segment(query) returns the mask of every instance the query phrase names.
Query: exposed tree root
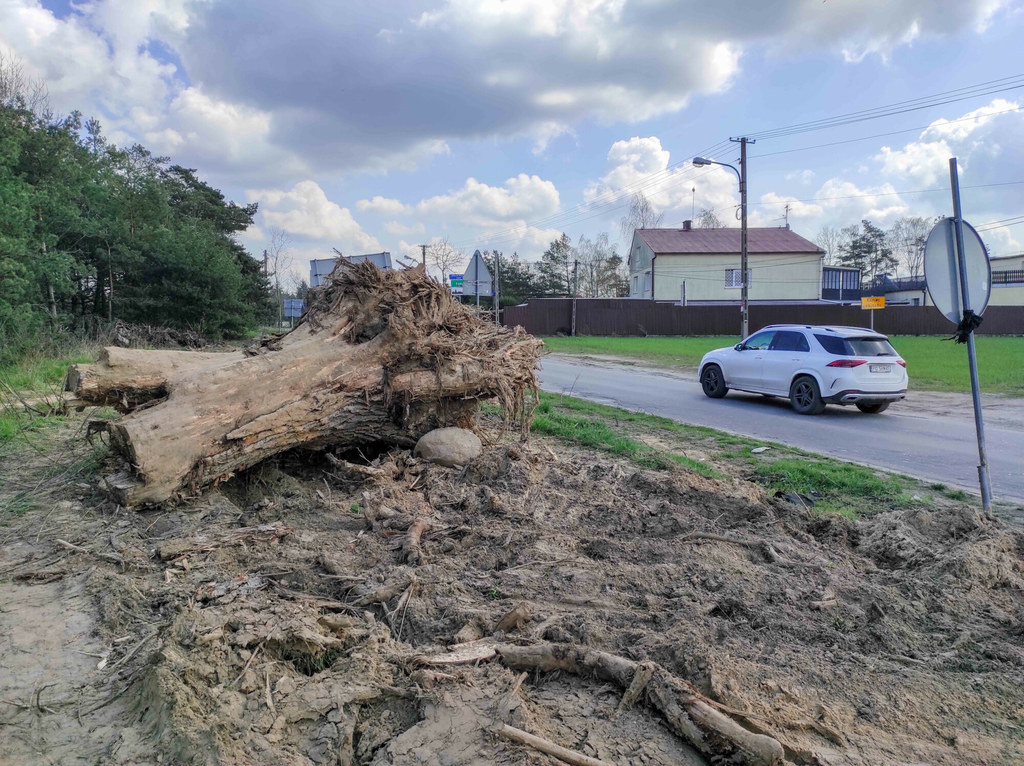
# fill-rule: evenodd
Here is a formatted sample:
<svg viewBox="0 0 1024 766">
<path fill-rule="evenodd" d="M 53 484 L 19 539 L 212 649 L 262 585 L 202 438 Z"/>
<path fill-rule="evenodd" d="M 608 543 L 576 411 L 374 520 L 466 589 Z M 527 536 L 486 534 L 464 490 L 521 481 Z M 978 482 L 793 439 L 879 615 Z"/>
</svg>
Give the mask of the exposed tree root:
<svg viewBox="0 0 1024 766">
<path fill-rule="evenodd" d="M 671 728 L 698 750 L 707 755 L 738 757 L 751 766 L 775 766 L 783 762 L 784 750 L 779 741 L 767 735 L 753 733 L 718 710 L 689 683 L 675 677 L 659 665 L 649 663 L 650 677 L 644 685 L 647 700 L 660 711 Z M 497 645 L 496 650 L 503 663 L 513 669 L 548 671 L 561 670 L 580 675 L 593 675 L 616 683 L 628 691 L 638 677 L 642 680 L 646 674 L 645 664 L 607 653 L 563 644 L 542 643 L 529 646 Z M 639 697 L 641 692 L 633 691 Z"/>
</svg>

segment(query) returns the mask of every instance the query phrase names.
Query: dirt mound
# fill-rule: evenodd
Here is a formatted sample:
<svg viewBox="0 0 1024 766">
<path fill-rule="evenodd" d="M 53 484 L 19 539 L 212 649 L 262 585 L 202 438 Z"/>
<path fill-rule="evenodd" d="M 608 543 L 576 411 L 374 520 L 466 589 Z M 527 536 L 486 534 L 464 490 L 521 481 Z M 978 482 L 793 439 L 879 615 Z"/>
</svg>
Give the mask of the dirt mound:
<svg viewBox="0 0 1024 766">
<path fill-rule="evenodd" d="M 45 531 L 26 520 L 22 537 L 41 541 L 8 553 L 7 575 L 29 583 L 34 573 L 52 571 L 50 534 L 80 546 L 61 553 L 64 571 L 99 607 L 84 649 L 119 666 L 82 675 L 81 689 L 104 706 L 82 713 L 84 725 L 130 711 L 124 735 L 134 742 L 105 761 L 131 764 L 145 746 L 165 763 L 417 764 L 553 763 L 548 757 L 506 739 L 500 727 L 515 727 L 607 764 L 691 764 L 759 762 L 745 746 L 700 728 L 697 704 L 736 727 L 735 738 L 780 742 L 788 762 L 806 764 L 1020 764 L 1024 535 L 965 507 L 899 509 L 859 523 L 769 498 L 754 484 L 708 480 L 680 469 L 661 473 L 536 438 L 530 446 L 498 442 L 462 469 L 427 464 L 398 449 L 370 463 L 297 452 L 235 478 L 188 504 L 156 513 L 124 514 L 110 504 L 86 512 L 50 511 Z M 43 713 L 0 705 L 9 732 L 26 734 Z M 0 586 L 4 598 L 45 586 L 11 583 Z M 38 747 L 66 736 L 53 728 L 33 740 Z M 0 696 L 23 700 L 23 679 Z M 533 671 L 510 654 L 534 652 Z"/>
</svg>

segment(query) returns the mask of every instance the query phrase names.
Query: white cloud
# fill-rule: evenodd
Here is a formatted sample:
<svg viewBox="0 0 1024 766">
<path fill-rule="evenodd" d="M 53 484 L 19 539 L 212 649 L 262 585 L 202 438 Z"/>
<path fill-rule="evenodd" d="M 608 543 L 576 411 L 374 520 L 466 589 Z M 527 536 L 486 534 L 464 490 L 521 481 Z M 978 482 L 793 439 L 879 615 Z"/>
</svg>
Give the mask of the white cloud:
<svg viewBox="0 0 1024 766">
<path fill-rule="evenodd" d="M 471 178 L 467 179 L 463 187 L 446 195 L 440 195 L 420 201 L 414 208 L 418 216 L 430 218 L 442 225 L 449 223 L 481 227 L 486 226 L 519 222 L 533 218 L 542 218 L 558 212 L 560 208 L 560 200 L 558 191 L 554 184 L 535 175 L 520 174 L 507 180 L 502 187 L 491 186 Z"/>
<path fill-rule="evenodd" d="M 326 170 L 358 168 L 381 172 L 409 168 L 450 150 L 450 140 L 529 136 L 537 152 L 586 120 L 632 123 L 683 109 L 695 95 L 723 92 L 737 76 L 744 51 L 757 47 L 804 53 L 826 51 L 855 60 L 924 38 L 984 27 L 1010 0 L 867 0 L 857 3 L 792 0 L 782 3 L 693 3 L 684 8 L 667 0 L 437 0 L 426 13 L 418 0 L 392 0 L 384 25 L 371 3 L 340 14 L 322 0 L 251 0 L 246 4 L 192 0 L 94 0 L 73 5 L 60 19 L 36 0 L 0 1 L 0 48 L 16 53 L 48 81 L 58 109 L 105 115 L 114 135 L 143 137 L 180 154 L 246 171 L 259 163 L 282 177 L 296 174 L 300 165 Z M 210 119 L 209 131 L 196 123 Z"/>
<path fill-rule="evenodd" d="M 718 165 L 697 168 L 687 161 L 670 168 L 670 153 L 662 147 L 660 139 L 652 136 L 616 141 L 609 150 L 607 157 L 607 172 L 601 179 L 588 185 L 584 191 L 584 201 L 594 207 L 612 203 L 622 206 L 636 190 L 642 192 L 656 211 L 664 214 L 663 225 L 675 225 L 702 209 L 712 209 L 729 226 L 735 207 L 739 204 L 737 176 L 731 171 Z"/>
<path fill-rule="evenodd" d="M 948 183 L 948 159 L 956 155 L 961 173 L 969 175 L 977 164 L 992 166 L 999 162 L 1007 167 L 1019 166 L 1019 162 L 1024 156 L 1017 147 L 1024 124 L 1024 113 L 1018 111 L 1020 103 L 995 98 L 990 104 L 973 110 L 954 120 L 940 119 L 935 121 L 924 130 L 916 141 L 910 142 L 897 150 L 884 145 L 875 159 L 880 162 L 883 174 L 926 186 Z"/>
<path fill-rule="evenodd" d="M 390 234 L 398 236 L 406 236 L 425 232 L 425 226 L 421 223 L 415 223 L 410 225 L 404 224 L 398 221 L 391 221 L 384 224 L 384 229 Z"/>
<path fill-rule="evenodd" d="M 382 249 L 378 240 L 364 231 L 354 219 L 349 210 L 329 200 L 321 187 L 313 180 L 306 180 L 295 185 L 290 191 L 276 190 L 255 190 L 247 191 L 248 200 L 259 202 L 262 221 L 267 227 L 279 227 L 289 234 L 314 240 L 326 240 L 334 247 L 347 251 L 378 251 Z"/>
<path fill-rule="evenodd" d="M 369 200 L 363 199 L 356 202 L 356 208 L 362 212 L 374 212 L 383 215 L 399 215 L 408 212 L 407 206 L 399 200 L 388 198 L 378 195 Z"/>
<path fill-rule="evenodd" d="M 786 174 L 785 180 L 790 181 L 798 181 L 801 183 L 808 184 L 812 182 L 816 176 L 815 171 L 808 169 L 796 170 Z"/>
<path fill-rule="evenodd" d="M 789 205 L 789 224 L 801 235 L 811 240 L 822 225 L 838 227 L 859 224 L 861 220 L 867 219 L 882 227 L 891 224 L 897 217 L 923 214 L 920 205 L 912 206 L 888 183 L 865 187 L 837 178 L 832 178 L 823 183 L 810 199 L 802 200 L 793 196 L 770 192 L 761 196 L 760 204 L 751 206 L 749 221 L 751 226 L 783 226 L 785 206 Z"/>
</svg>

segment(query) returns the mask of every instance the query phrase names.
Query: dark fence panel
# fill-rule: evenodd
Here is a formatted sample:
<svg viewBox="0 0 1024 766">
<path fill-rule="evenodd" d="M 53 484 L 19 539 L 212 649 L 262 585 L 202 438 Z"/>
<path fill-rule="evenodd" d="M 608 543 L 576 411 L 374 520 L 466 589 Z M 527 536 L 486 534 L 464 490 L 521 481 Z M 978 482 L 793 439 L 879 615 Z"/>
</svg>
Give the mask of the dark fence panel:
<svg viewBox="0 0 1024 766">
<path fill-rule="evenodd" d="M 577 299 L 576 304 L 576 333 L 583 336 L 706 335 L 738 335 L 740 327 L 739 307 L 735 306 L 688 306 L 629 299 Z M 750 307 L 750 328 L 752 332 L 766 325 L 789 323 L 826 325 L 870 326 L 870 313 L 855 306 L 819 305 L 755 305 Z M 504 323 L 509 326 L 522 326 L 533 335 L 569 334 L 572 326 L 573 300 L 557 299 L 531 299 L 527 304 L 508 308 L 504 312 Z M 893 306 L 875 311 L 874 326 L 880 332 L 891 335 L 951 335 L 954 328 L 934 307 Z M 1024 306 L 991 306 L 986 311 L 978 334 L 997 335 L 1024 335 Z"/>
</svg>

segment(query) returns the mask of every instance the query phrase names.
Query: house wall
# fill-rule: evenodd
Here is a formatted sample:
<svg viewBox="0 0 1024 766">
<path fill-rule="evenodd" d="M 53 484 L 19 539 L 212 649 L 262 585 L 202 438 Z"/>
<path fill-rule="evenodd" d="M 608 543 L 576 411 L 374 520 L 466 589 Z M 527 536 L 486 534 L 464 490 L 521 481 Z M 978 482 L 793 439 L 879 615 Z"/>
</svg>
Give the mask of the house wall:
<svg viewBox="0 0 1024 766">
<path fill-rule="evenodd" d="M 629 279 L 630 297 L 651 299 L 650 285 L 651 281 L 650 275 L 653 253 L 649 246 L 638 236 L 634 233 L 629 256 Z"/>
<path fill-rule="evenodd" d="M 1012 285 L 993 285 L 988 305 L 993 306 L 1024 306 L 1024 284 L 1016 284 Z M 905 303 L 912 304 L 912 299 L 917 298 L 921 300 L 920 305 L 925 306 L 930 306 L 934 305 L 927 291 L 912 290 L 892 292 L 886 294 L 886 300 L 887 304 Z"/>
<path fill-rule="evenodd" d="M 889 292 L 885 294 L 886 304 L 902 304 L 913 305 L 914 298 L 920 302 L 916 305 L 927 306 L 934 305 L 926 290 L 900 290 L 902 291 Z"/>
<path fill-rule="evenodd" d="M 1000 270 L 1017 270 L 1024 269 L 1024 253 L 1018 256 L 1008 257 L 1000 257 L 990 261 L 992 270 L 995 271 Z"/>
<path fill-rule="evenodd" d="M 739 254 L 701 255 L 682 255 L 658 254 L 654 264 L 654 300 L 679 302 L 683 281 L 685 285 L 687 303 L 703 301 L 740 301 L 741 287 L 726 287 L 726 270 L 739 268 Z M 821 294 L 822 258 L 817 254 L 793 254 L 774 253 L 748 255 L 748 263 L 751 273 L 748 292 L 749 300 L 818 300 Z"/>
<path fill-rule="evenodd" d="M 1011 285 L 993 285 L 989 302 L 989 306 L 1024 306 L 1024 284 L 1015 284 Z"/>
</svg>

